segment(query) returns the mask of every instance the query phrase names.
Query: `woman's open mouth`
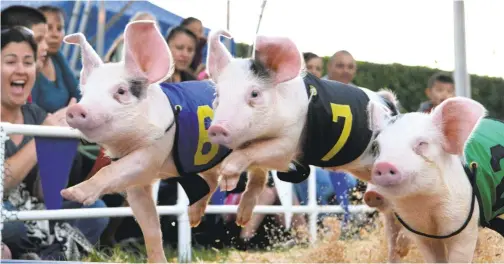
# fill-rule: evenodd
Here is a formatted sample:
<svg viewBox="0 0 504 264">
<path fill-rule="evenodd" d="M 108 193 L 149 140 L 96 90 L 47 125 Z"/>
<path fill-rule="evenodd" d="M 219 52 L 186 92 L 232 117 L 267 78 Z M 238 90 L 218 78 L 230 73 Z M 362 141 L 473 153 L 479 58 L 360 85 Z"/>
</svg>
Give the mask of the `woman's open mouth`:
<svg viewBox="0 0 504 264">
<path fill-rule="evenodd" d="M 24 95 L 24 90 L 26 82 L 25 80 L 16 80 L 11 82 L 12 93 L 17 96 Z"/>
<path fill-rule="evenodd" d="M 45 63 L 48 57 L 47 55 L 41 55 L 39 58 L 40 61 L 44 63 Z"/>
</svg>

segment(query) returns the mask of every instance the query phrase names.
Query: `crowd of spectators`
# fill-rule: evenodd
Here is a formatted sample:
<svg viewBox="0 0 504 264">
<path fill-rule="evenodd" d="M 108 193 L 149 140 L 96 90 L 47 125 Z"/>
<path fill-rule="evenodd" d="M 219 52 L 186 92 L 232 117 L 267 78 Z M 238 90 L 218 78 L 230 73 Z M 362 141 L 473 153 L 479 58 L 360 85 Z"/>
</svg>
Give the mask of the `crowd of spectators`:
<svg viewBox="0 0 504 264">
<path fill-rule="evenodd" d="M 81 97 L 77 79 L 61 51 L 62 41 L 65 34 L 65 19 L 69 16 L 55 6 L 41 6 L 37 9 L 24 6 L 10 6 L 1 12 L 1 54 L 2 58 L 1 121 L 19 124 L 63 126 L 67 107 L 79 101 Z M 133 247 L 137 242 L 141 243 L 142 235 L 138 225 L 132 217 L 120 218 L 94 218 L 65 221 L 32 221 L 4 223 L 2 234 L 2 257 L 17 259 L 48 259 L 53 260 L 78 259 L 97 247 L 110 247 L 118 244 L 125 247 Z M 233 246 L 240 249 L 263 248 L 271 245 L 273 237 L 280 237 L 288 244 L 305 243 L 307 238 L 306 226 L 307 218 L 302 214 L 294 214 L 292 230 L 284 230 L 284 218 L 277 215 L 254 214 L 252 219 L 244 228 L 236 226 L 233 215 L 205 215 L 201 225 L 192 229 L 194 246 L 219 248 Z M 5 145 L 5 170 L 3 208 L 9 211 L 45 209 L 40 183 L 34 139 L 30 136 L 12 135 Z M 174 58 L 175 72 L 166 82 L 180 82 L 206 79 L 203 50 L 207 42 L 201 21 L 190 16 L 163 34 Z M 317 197 L 320 205 L 360 203 L 366 185 L 349 174 L 341 172 L 332 172 L 316 167 Z M 306 69 L 318 77 L 341 82 L 351 85 L 357 71 L 356 61 L 348 51 L 342 50 L 335 53 L 327 64 L 327 76 L 322 76 L 324 64 L 322 58 L 311 52 L 304 53 Z M 430 100 L 421 105 L 419 111 L 427 112 L 445 99 L 454 95 L 453 80 L 450 75 L 438 73 L 429 80 L 426 95 Z M 96 161 L 78 152 L 72 166 L 68 186 L 74 185 L 90 177 L 103 166 L 108 165 L 101 155 Z M 120 194 L 110 194 L 88 206 L 65 200 L 62 208 L 90 208 L 128 206 Z M 161 217 L 163 237 L 167 246 L 175 247 L 177 243 L 177 218 L 169 215 Z M 174 205 L 177 201 L 177 186 L 161 180 L 158 197 L 158 205 Z M 260 197 L 258 203 L 264 205 L 280 204 L 280 200 L 271 175 L 267 187 Z M 123 36 L 119 35 L 104 57 L 104 62 L 116 62 L 122 59 Z M 226 193 L 225 204 L 237 205 L 246 183 L 246 174 L 242 174 L 235 190 Z M 294 204 L 307 204 L 307 181 L 294 185 Z M 157 22 L 155 16 L 141 11 L 130 20 L 152 20 Z M 342 187 L 335 187 L 334 178 L 340 182 Z M 330 215 L 321 215 L 320 222 L 323 227 L 323 218 Z"/>
</svg>

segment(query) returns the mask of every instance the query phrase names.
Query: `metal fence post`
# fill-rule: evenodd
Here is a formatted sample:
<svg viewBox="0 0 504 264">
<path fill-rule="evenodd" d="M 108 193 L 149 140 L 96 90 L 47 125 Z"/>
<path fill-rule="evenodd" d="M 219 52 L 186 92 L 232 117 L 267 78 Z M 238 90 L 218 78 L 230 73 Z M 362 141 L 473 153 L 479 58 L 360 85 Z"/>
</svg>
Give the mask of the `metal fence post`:
<svg viewBox="0 0 504 264">
<path fill-rule="evenodd" d="M 9 139 L 3 128 L 3 126 L 0 126 L 0 198 L 4 199 L 3 198 L 4 194 L 4 186 L 3 184 L 5 175 L 4 174 L 5 148 L 5 141 Z M 2 233 L 3 229 L 4 215 L 3 202 L 0 202 L 0 248 L 2 244 Z M 1 247 L 0 249 L 0 259 L 2 259 L 2 253 L 3 249 Z"/>
<path fill-rule="evenodd" d="M 189 221 L 188 208 L 189 201 L 187 196 L 184 190 L 180 184 L 178 184 L 178 195 L 177 206 L 182 207 L 183 212 L 178 215 L 178 259 L 179 263 L 190 263 L 192 255 L 191 234 L 191 229 Z"/>
<path fill-rule="evenodd" d="M 311 244 L 313 245 L 317 240 L 317 224 L 318 212 L 316 188 L 316 167 L 312 166 L 310 166 L 310 173 L 308 179 L 308 206 L 310 210 L 309 221 L 309 229 L 311 236 Z"/>
</svg>

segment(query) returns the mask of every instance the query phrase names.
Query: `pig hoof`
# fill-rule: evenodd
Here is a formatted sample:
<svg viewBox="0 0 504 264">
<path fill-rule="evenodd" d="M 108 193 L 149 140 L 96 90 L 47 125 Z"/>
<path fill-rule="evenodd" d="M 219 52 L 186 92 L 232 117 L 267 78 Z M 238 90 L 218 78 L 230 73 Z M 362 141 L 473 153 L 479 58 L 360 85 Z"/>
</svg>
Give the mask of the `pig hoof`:
<svg viewBox="0 0 504 264">
<path fill-rule="evenodd" d="M 253 210 L 256 204 L 256 197 L 247 198 L 247 197 L 243 198 L 242 196 L 242 200 L 240 202 L 237 213 L 236 221 L 237 225 L 244 227 L 250 220 L 252 216 Z"/>
<path fill-rule="evenodd" d="M 201 215 L 198 211 L 198 213 L 191 213 L 190 211 L 189 216 L 190 226 L 192 227 L 196 227 L 200 224 L 201 220 Z"/>
<path fill-rule="evenodd" d="M 206 203 L 201 204 L 201 201 L 199 201 L 198 204 L 196 204 L 192 205 L 189 209 L 189 216 L 190 226 L 192 227 L 196 227 L 201 223 L 201 219 L 204 215 L 206 208 Z"/>
<path fill-rule="evenodd" d="M 190 227 L 193 228 L 199 226 L 200 222 L 201 224 L 201 219 L 196 219 L 198 220 L 191 219 L 190 222 Z"/>
<path fill-rule="evenodd" d="M 74 187 L 70 187 L 61 191 L 61 194 L 65 199 L 81 203 L 86 206 L 93 204 L 98 199 L 98 195 L 88 195 L 79 188 Z"/>
</svg>

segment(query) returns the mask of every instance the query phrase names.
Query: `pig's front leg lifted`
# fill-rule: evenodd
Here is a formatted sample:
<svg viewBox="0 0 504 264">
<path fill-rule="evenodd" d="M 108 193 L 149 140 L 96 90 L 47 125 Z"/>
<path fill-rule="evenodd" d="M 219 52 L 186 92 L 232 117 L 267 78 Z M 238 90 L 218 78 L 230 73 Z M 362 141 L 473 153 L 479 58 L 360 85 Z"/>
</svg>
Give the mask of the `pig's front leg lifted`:
<svg viewBox="0 0 504 264">
<path fill-rule="evenodd" d="M 148 147 L 136 150 L 113 163 L 101 169 L 91 178 L 81 183 L 61 191 L 61 195 L 68 200 L 79 202 L 85 205 L 89 205 L 93 203 L 102 195 L 117 192 L 121 192 L 132 186 L 141 185 L 141 186 L 151 184 L 157 178 L 159 178 L 158 173 L 159 169 L 169 153 L 155 146 Z"/>
<path fill-rule="evenodd" d="M 222 162 L 222 166 L 221 174 L 223 178 L 231 177 L 235 175 L 238 175 L 245 171 L 251 166 L 257 166 L 263 168 L 274 169 L 287 172 L 289 163 L 294 157 L 296 153 L 296 144 L 288 137 L 282 137 L 273 139 L 254 142 L 245 148 L 233 150 L 229 156 Z"/>
<path fill-rule="evenodd" d="M 136 186 L 127 189 L 127 200 L 142 231 L 146 246 L 148 262 L 153 263 L 168 263 L 164 253 L 162 238 L 162 234 L 160 226 L 160 221 L 152 195 L 152 188 L 151 184 L 146 186 Z"/>
<path fill-rule="evenodd" d="M 236 223 L 239 226 L 245 227 L 245 226 L 250 220 L 252 216 L 253 210 L 256 204 L 260 194 L 262 193 L 265 187 L 268 177 L 267 170 L 256 167 L 249 170 L 248 175 L 248 180 L 246 188 L 242 195 L 237 212 Z"/>
<path fill-rule="evenodd" d="M 201 173 L 201 177 L 206 181 L 209 186 L 210 191 L 207 195 L 195 203 L 190 206 L 188 210 L 189 210 L 188 215 L 189 213 L 190 225 L 191 227 L 195 227 L 199 225 L 202 217 L 205 213 L 206 208 L 212 196 L 217 188 L 218 180 L 219 176 L 218 172 L 216 168 Z"/>
</svg>

